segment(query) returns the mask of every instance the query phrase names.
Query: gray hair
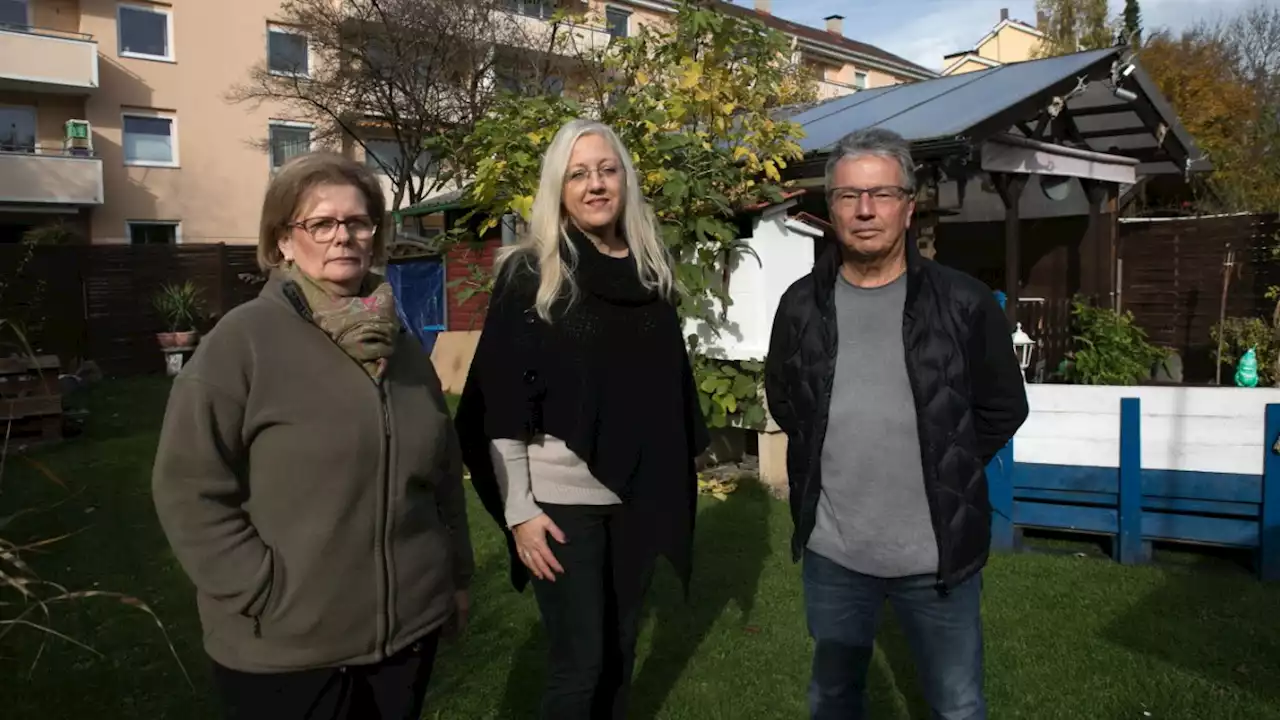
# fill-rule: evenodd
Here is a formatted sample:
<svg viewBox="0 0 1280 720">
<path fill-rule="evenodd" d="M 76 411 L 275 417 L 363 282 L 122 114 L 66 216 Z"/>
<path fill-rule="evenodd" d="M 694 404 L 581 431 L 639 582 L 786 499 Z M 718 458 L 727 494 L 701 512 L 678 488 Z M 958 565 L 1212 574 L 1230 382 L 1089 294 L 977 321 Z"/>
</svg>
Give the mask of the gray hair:
<svg viewBox="0 0 1280 720">
<path fill-rule="evenodd" d="M 825 179 L 827 192 L 831 190 L 836 167 L 843 159 L 872 155 L 896 161 L 900 166 L 903 186 L 913 193 L 916 189 L 915 163 L 911 155 L 909 143 L 899 134 L 893 131 L 881 128 L 872 127 L 855 131 L 842 138 L 830 155 L 825 170 Z"/>
</svg>

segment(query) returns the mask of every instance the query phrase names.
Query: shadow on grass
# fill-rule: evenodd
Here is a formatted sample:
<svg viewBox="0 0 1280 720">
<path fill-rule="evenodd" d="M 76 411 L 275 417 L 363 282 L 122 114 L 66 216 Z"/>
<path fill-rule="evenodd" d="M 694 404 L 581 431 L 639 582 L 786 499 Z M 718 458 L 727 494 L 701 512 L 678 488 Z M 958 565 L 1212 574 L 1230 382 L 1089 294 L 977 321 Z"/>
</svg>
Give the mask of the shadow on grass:
<svg viewBox="0 0 1280 720">
<path fill-rule="evenodd" d="M 1280 595 L 1273 584 L 1264 584 L 1219 559 L 1203 558 L 1196 563 L 1168 569 L 1166 583 L 1137 602 L 1104 630 L 1106 639 L 1129 650 L 1151 656 L 1213 683 L 1236 687 L 1269 703 L 1280 703 L 1280 686 L 1275 679 L 1280 676 L 1280 626 L 1275 619 L 1280 613 Z"/>
<path fill-rule="evenodd" d="M 687 603 L 677 582 L 656 582 L 650 592 L 646 616 L 655 619 L 650 649 L 634 678 L 629 718 L 644 720 L 655 719 L 701 645 L 731 604 L 736 605 L 740 614 L 736 621 L 744 632 L 751 632 L 750 618 L 765 560 L 770 551 L 768 521 L 771 499 L 763 488 L 754 483 L 745 483 L 725 500 L 699 512 L 695 531 L 694 570 Z M 523 643 L 514 653 L 501 707 L 501 718 L 535 718 L 543 689 L 546 646 L 541 624 L 532 622 Z"/>
<path fill-rule="evenodd" d="M 675 583 L 669 583 L 652 596 L 650 614 L 656 618 L 650 651 L 634 681 L 629 717 L 641 720 L 656 718 L 663 705 L 714 626 L 733 603 L 739 610 L 734 622 L 745 633 L 753 632 L 751 617 L 764 563 L 770 552 L 769 516 L 772 499 L 758 482 L 745 482 L 726 499 L 698 514 L 694 550 L 694 570 L 687 604 Z"/>
</svg>

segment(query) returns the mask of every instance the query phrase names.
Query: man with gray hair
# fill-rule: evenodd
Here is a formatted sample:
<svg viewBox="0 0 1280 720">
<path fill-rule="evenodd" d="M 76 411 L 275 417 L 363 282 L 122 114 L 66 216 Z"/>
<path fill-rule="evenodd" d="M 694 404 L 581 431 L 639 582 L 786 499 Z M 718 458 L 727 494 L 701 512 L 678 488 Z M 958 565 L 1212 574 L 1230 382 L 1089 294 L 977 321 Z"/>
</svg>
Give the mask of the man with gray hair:
<svg viewBox="0 0 1280 720">
<path fill-rule="evenodd" d="M 984 468 L 1028 416 L 1025 390 L 1006 319 L 991 291 L 976 279 L 922 257 L 907 235 L 915 208 L 915 167 L 906 140 L 889 130 L 867 129 L 847 135 L 832 153 L 826 171 L 827 199 L 835 238 L 817 258 L 812 273 L 793 284 L 783 296 L 774 321 L 764 380 L 769 410 L 788 438 L 787 462 L 793 523 L 792 556 L 801 560 L 808 626 L 816 642 L 808 701 L 814 720 L 864 718 L 864 687 L 883 603 L 889 600 L 912 648 L 924 694 L 938 720 L 985 720 L 982 624 L 980 610 L 981 573 L 989 552 L 991 511 Z"/>
</svg>

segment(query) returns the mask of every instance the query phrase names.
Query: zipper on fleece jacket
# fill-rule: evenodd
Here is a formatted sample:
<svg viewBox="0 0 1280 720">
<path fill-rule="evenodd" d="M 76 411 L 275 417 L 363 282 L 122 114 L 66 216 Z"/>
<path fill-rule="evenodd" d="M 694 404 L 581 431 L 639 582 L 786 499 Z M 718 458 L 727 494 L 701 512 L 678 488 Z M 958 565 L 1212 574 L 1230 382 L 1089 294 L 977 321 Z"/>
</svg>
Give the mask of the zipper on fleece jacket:
<svg viewBox="0 0 1280 720">
<path fill-rule="evenodd" d="M 384 593 L 382 600 L 385 614 L 385 636 L 378 638 L 378 652 L 384 658 L 391 656 L 388 645 L 392 634 L 391 624 L 394 613 L 391 603 L 391 575 L 388 543 L 386 541 L 391 520 L 390 503 L 390 478 L 392 419 L 386 391 L 382 383 L 376 383 L 382 412 L 383 435 L 382 440 L 382 474 L 379 491 L 382 497 L 382 516 L 383 524 L 375 541 L 375 547 L 380 563 Z"/>
</svg>

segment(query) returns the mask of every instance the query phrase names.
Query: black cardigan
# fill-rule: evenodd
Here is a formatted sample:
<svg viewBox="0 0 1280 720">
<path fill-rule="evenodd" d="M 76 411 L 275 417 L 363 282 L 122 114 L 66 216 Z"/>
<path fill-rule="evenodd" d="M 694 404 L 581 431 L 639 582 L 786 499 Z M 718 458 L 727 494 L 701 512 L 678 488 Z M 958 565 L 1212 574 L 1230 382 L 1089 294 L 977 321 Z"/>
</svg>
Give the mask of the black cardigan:
<svg viewBox="0 0 1280 720">
<path fill-rule="evenodd" d="M 610 258 L 599 253 L 581 234 L 574 231 L 564 245 L 573 242 L 577 258 L 572 271 L 578 291 L 571 302 L 564 298 L 552 307 L 553 323 L 545 323 L 533 309 L 539 275 L 524 258 L 512 258 L 496 281 L 484 327 L 458 410 L 457 424 L 464 458 L 481 501 L 507 536 L 513 585 L 522 590 L 529 577 L 515 553 L 514 539 L 505 525 L 503 505 L 489 449 L 491 438 L 529 440 L 543 432 L 558 438 L 587 463 L 594 476 L 623 499 L 619 560 L 640 570 L 659 553 L 668 557 L 686 583 L 689 575 L 696 494 L 694 459 L 710 444 L 675 306 L 640 286 L 633 259 Z"/>
</svg>

